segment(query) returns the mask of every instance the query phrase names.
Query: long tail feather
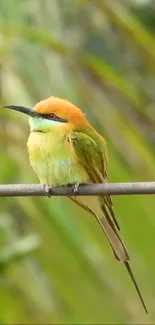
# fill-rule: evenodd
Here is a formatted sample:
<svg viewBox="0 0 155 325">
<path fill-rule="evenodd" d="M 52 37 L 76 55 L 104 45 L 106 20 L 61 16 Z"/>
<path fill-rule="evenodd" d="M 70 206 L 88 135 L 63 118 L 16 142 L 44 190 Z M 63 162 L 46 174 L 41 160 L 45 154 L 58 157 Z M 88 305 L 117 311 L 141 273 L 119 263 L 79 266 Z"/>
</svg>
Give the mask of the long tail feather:
<svg viewBox="0 0 155 325">
<path fill-rule="evenodd" d="M 106 236 L 111 247 L 115 257 L 118 261 L 123 262 L 133 283 L 141 301 L 145 311 L 147 314 L 147 309 L 142 297 L 141 293 L 131 269 L 131 268 L 128 261 L 129 261 L 129 255 L 127 250 L 124 244 L 119 235 L 119 233 L 115 225 L 116 225 L 110 217 L 108 212 L 105 206 L 104 205 L 100 206 L 98 204 L 98 198 L 91 199 L 91 202 L 86 196 L 82 197 L 81 196 L 79 197 L 71 197 L 75 202 L 88 211 L 94 215 L 100 226 L 104 232 Z"/>
<path fill-rule="evenodd" d="M 148 311 L 143 299 L 139 288 L 134 276 L 130 266 L 128 262 L 129 261 L 124 261 L 124 264 L 128 272 L 128 274 L 129 274 L 132 281 L 134 285 L 138 295 L 140 299 L 146 313 L 148 313 Z"/>
<path fill-rule="evenodd" d="M 119 261 L 123 262 L 134 285 L 142 304 L 146 313 L 148 313 L 147 309 L 141 294 L 140 290 L 133 274 L 130 266 L 128 261 L 129 259 L 129 255 L 126 248 L 121 239 L 119 235 L 116 230 L 112 227 L 111 226 L 106 218 L 102 217 L 102 219 L 95 215 L 96 218 L 101 227 L 104 231 L 111 246 L 115 256 Z"/>
<path fill-rule="evenodd" d="M 106 202 L 106 207 L 108 208 L 107 217 L 110 221 L 112 219 L 117 229 L 120 231 L 120 227 L 116 218 L 113 210 L 113 206 L 112 201 L 110 196 L 106 196 L 101 199 L 104 200 L 104 204 L 101 205 L 101 208 L 104 210 L 106 210 L 105 205 Z"/>
<path fill-rule="evenodd" d="M 95 216 L 96 218 L 101 227 L 105 234 L 111 246 L 115 256 L 118 260 L 123 262 L 128 260 L 129 258 L 129 256 L 127 250 L 120 237 L 116 230 L 114 230 L 114 229 L 105 217 L 103 217 L 101 218 L 96 215 Z"/>
</svg>

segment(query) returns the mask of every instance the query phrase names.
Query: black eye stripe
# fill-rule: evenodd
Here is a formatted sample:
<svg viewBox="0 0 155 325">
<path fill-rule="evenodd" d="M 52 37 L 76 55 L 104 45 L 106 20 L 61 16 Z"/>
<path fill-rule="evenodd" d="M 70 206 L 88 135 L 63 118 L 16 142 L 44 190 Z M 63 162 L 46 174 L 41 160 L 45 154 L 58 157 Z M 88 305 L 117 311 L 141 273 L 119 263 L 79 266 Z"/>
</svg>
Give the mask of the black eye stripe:
<svg viewBox="0 0 155 325">
<path fill-rule="evenodd" d="M 65 119 L 59 117 L 52 113 L 53 114 L 45 114 L 47 115 L 43 114 L 41 115 L 43 119 L 44 118 L 50 120 L 57 121 L 63 123 L 67 123 L 68 121 L 69 120 Z"/>
</svg>

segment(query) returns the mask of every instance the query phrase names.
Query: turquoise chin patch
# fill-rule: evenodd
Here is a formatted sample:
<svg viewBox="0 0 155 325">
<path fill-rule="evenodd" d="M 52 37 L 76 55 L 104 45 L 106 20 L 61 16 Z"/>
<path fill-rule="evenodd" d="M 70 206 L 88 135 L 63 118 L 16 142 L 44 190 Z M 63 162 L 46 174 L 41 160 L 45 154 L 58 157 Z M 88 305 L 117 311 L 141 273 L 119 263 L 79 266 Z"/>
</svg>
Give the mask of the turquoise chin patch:
<svg viewBox="0 0 155 325">
<path fill-rule="evenodd" d="M 42 118 L 34 117 L 30 117 L 29 120 L 30 129 L 33 131 L 33 130 L 37 130 L 48 129 L 52 126 L 54 126 L 60 124 L 61 124 L 61 122 L 50 120 Z"/>
</svg>

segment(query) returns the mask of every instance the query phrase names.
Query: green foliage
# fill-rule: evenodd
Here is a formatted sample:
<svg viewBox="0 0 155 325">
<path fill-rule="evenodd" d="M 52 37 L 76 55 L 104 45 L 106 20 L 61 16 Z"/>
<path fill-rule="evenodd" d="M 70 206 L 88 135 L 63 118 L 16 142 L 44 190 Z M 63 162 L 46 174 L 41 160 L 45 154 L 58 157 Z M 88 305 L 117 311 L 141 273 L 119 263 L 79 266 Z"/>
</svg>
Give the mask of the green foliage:
<svg viewBox="0 0 155 325">
<path fill-rule="evenodd" d="M 53 95 L 69 99 L 82 108 L 90 122 L 107 140 L 109 152 L 109 177 L 111 181 L 145 181 L 154 179 L 155 171 L 155 146 L 154 125 L 155 121 L 154 104 L 155 55 L 154 48 L 155 42 L 154 35 L 150 34 L 147 22 L 139 12 L 141 23 L 138 19 L 138 6 L 135 11 L 130 6 L 128 1 L 122 0 L 105 1 L 52 0 L 8 0 L 0 0 L 0 89 L 1 103 L 25 105 L 30 107 L 40 100 Z M 155 301 L 155 202 L 153 196 L 122 196 L 113 198 L 116 214 L 120 223 L 122 236 L 130 252 L 132 266 L 149 311 L 148 318 L 144 313 L 134 289 L 122 265 L 115 261 L 103 234 L 93 218 L 70 200 L 65 198 L 0 198 L 0 323 L 5 324 L 58 324 L 149 323 L 155 321 L 154 305 Z M 29 183 L 38 182 L 29 165 L 26 143 L 29 131 L 28 124 L 25 116 L 2 109 L 0 121 L 0 183 Z M 152 2 L 151 17 L 155 16 L 154 6 Z"/>
</svg>

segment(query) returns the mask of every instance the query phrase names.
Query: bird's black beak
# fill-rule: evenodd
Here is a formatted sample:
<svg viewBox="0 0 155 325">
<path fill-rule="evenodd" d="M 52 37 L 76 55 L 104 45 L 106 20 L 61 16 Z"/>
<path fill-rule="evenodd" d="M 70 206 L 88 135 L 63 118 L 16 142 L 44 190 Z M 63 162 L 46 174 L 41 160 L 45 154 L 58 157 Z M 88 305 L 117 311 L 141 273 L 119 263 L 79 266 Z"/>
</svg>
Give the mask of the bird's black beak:
<svg viewBox="0 0 155 325">
<path fill-rule="evenodd" d="M 39 117 L 40 115 L 32 109 L 30 108 L 28 108 L 23 106 L 9 105 L 4 105 L 0 107 L 2 108 L 6 108 L 18 111 L 27 115 L 28 115 L 32 117 Z"/>
</svg>

